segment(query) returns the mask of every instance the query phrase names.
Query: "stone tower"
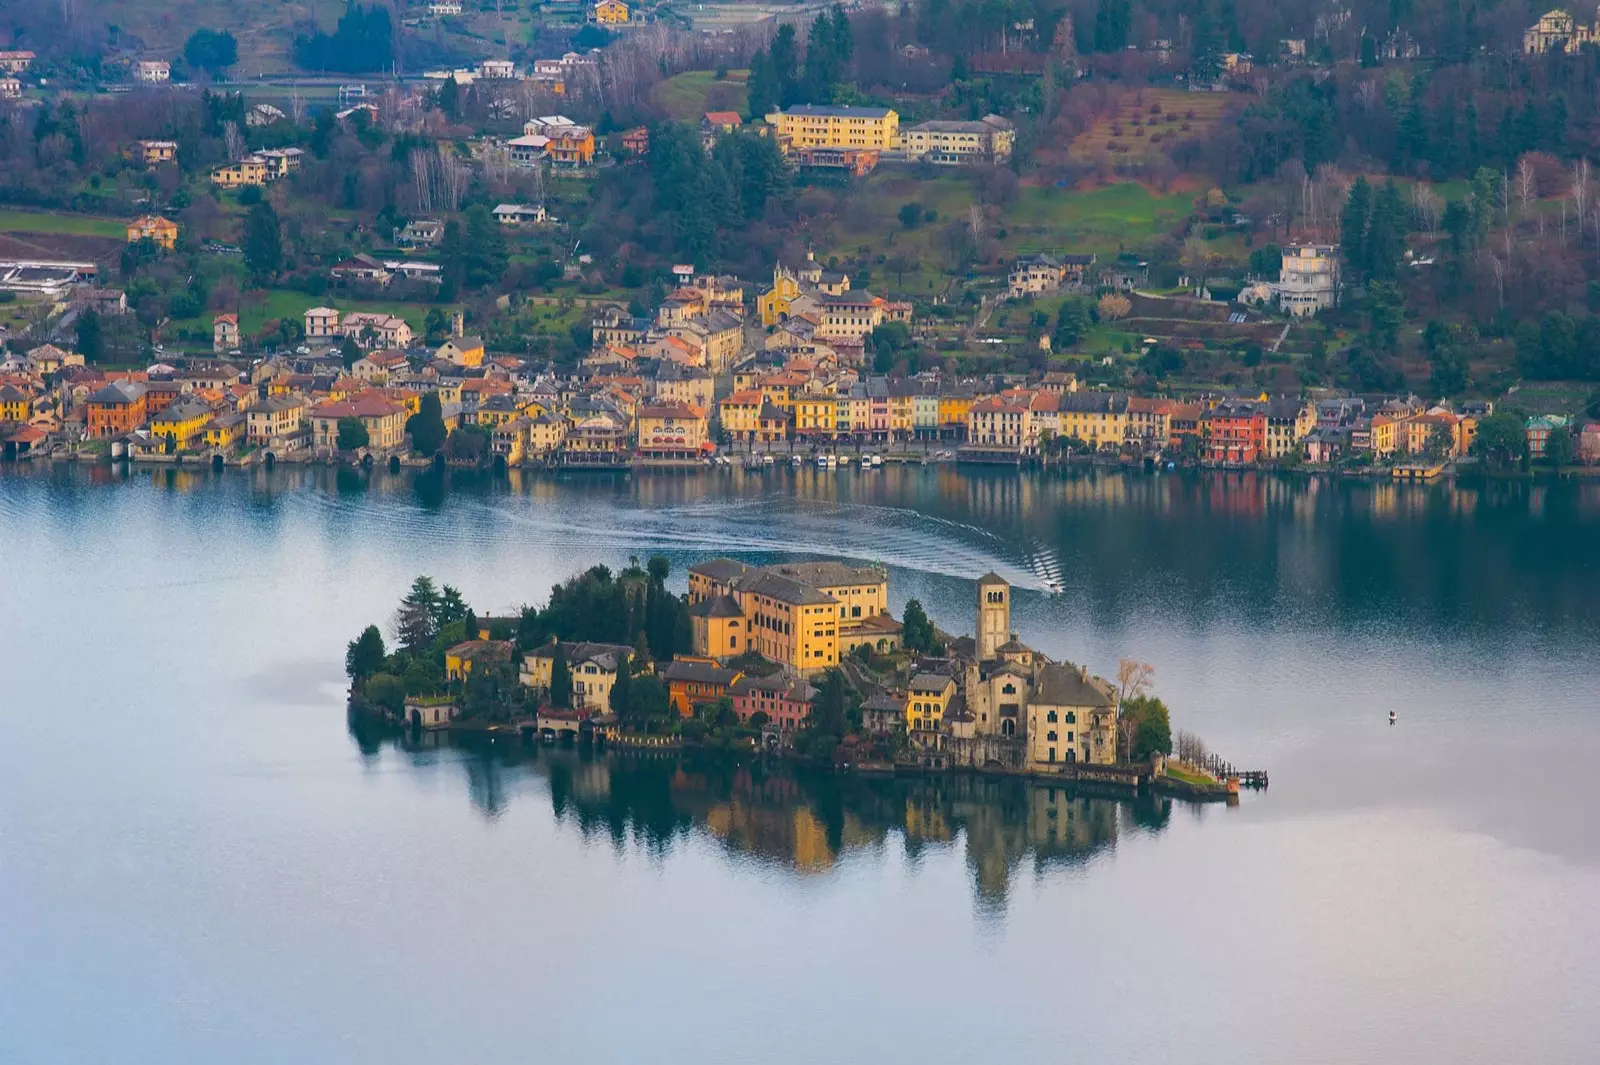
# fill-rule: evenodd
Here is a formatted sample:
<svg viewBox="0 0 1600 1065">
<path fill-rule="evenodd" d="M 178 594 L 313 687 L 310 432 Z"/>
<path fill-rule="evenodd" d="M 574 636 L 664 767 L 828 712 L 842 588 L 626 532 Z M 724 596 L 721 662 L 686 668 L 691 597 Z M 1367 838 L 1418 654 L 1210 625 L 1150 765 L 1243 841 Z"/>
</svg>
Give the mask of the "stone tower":
<svg viewBox="0 0 1600 1065">
<path fill-rule="evenodd" d="M 997 649 L 1010 638 L 1010 586 L 1004 579 L 991 571 L 978 579 L 978 603 L 976 636 L 977 656 L 981 662 L 996 658 Z"/>
</svg>

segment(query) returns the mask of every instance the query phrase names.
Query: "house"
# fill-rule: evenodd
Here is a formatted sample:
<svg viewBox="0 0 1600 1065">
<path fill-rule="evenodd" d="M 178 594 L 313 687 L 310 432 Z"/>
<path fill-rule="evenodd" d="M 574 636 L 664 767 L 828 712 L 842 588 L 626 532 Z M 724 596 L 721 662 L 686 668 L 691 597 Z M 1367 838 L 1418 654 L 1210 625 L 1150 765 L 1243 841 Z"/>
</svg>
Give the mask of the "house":
<svg viewBox="0 0 1600 1065">
<path fill-rule="evenodd" d="M 707 411 L 711 409 L 714 398 L 714 378 L 710 371 L 699 367 L 685 366 L 672 362 L 661 363 L 655 382 L 655 398 L 657 402 L 683 404 Z"/>
<path fill-rule="evenodd" d="M 516 77 L 515 63 L 509 59 L 485 59 L 480 61 L 477 67 L 477 77 L 485 79 L 510 80 Z"/>
<path fill-rule="evenodd" d="M 403 351 L 387 349 L 372 352 L 356 360 L 351 367 L 351 374 L 362 381 L 377 384 L 386 384 L 403 375 L 409 371 L 409 362 Z"/>
<path fill-rule="evenodd" d="M 275 181 L 296 172 L 300 169 L 304 155 L 304 149 L 292 148 L 265 150 L 254 154 L 252 158 L 260 161 L 266 169 L 266 176 L 269 181 Z"/>
<path fill-rule="evenodd" d="M 339 423 L 348 419 L 359 421 L 368 434 L 367 448 L 373 452 L 386 452 L 399 449 L 404 442 L 407 413 L 404 407 L 376 393 L 361 392 L 342 400 L 331 400 L 318 405 L 310 411 L 313 447 L 330 452 L 338 450 Z"/>
<path fill-rule="evenodd" d="M 210 179 L 213 184 L 229 189 L 247 186 L 264 186 L 268 180 L 268 166 L 262 158 L 252 156 L 235 162 L 214 168 L 211 172 Z"/>
<path fill-rule="evenodd" d="M 907 685 L 905 697 L 905 720 L 909 731 L 938 730 L 942 724 L 945 711 L 956 694 L 957 686 L 954 678 L 938 673 L 916 673 Z"/>
<path fill-rule="evenodd" d="M 309 340 L 332 340 L 340 335 L 339 324 L 339 312 L 332 308 L 318 306 L 308 309 L 304 314 L 304 335 Z"/>
<path fill-rule="evenodd" d="M 16 100 L 22 97 L 22 83 L 16 77 L 0 77 L 0 99 Z"/>
<path fill-rule="evenodd" d="M 892 150 L 899 144 L 899 115 L 894 109 L 880 108 L 829 106 L 804 104 L 768 114 L 765 121 L 776 133 L 780 145 L 788 152 L 811 148 Z"/>
<path fill-rule="evenodd" d="M 203 441 L 205 427 L 212 419 L 214 412 L 208 404 L 192 398 L 180 398 L 151 419 L 150 428 L 152 435 L 169 440 L 177 451 L 188 451 Z"/>
<path fill-rule="evenodd" d="M 234 447 L 243 439 L 247 428 L 247 417 L 244 412 L 230 411 L 213 417 L 204 427 L 203 440 L 205 447 L 226 451 Z"/>
<path fill-rule="evenodd" d="M 166 140 L 140 140 L 138 144 L 141 161 L 147 166 L 153 167 L 163 163 L 174 162 L 176 158 L 177 142 Z"/>
<path fill-rule="evenodd" d="M 451 698 L 409 696 L 404 701 L 404 723 L 417 728 L 432 730 L 447 728 L 459 714 L 459 709 Z"/>
<path fill-rule="evenodd" d="M 1578 438 L 1577 454 L 1580 460 L 1586 464 L 1592 465 L 1600 463 L 1600 422 L 1590 421 L 1583 426 Z"/>
<path fill-rule="evenodd" d="M 463 4 L 457 0 L 435 0 L 428 4 L 428 12 L 430 16 L 435 18 L 449 16 L 453 17 L 463 15 Z"/>
<path fill-rule="evenodd" d="M 588 22 L 601 25 L 623 25 L 629 23 L 630 13 L 628 5 L 620 0 L 598 0 L 587 7 L 586 16 Z"/>
<path fill-rule="evenodd" d="M 693 716 L 696 708 L 707 703 L 713 703 L 730 693 L 733 685 L 744 675 L 736 670 L 721 667 L 708 660 L 676 658 L 659 671 L 668 688 L 670 704 L 684 717 Z"/>
<path fill-rule="evenodd" d="M 240 332 L 237 315 L 227 313 L 218 315 L 213 319 L 213 349 L 215 353 L 226 353 L 238 349 L 240 345 Z"/>
<path fill-rule="evenodd" d="M 380 348 L 395 349 L 408 347 L 413 339 L 412 329 L 405 320 L 397 316 L 379 313 L 353 312 L 344 317 L 340 325 L 343 335 L 356 341 L 357 345 L 365 349 Z"/>
<path fill-rule="evenodd" d="M 887 320 L 888 302 L 865 291 L 850 291 L 836 296 L 818 292 L 817 300 L 822 312 L 817 334 L 826 339 L 862 339 Z"/>
<path fill-rule="evenodd" d="M 526 134 L 526 135 L 506 141 L 511 163 L 516 166 L 529 167 L 538 165 L 543 159 L 547 159 L 551 138 L 538 134 Z"/>
<path fill-rule="evenodd" d="M 246 439 L 249 444 L 265 446 L 296 437 L 305 429 L 309 406 L 304 398 L 294 395 L 279 395 L 257 400 L 246 411 Z"/>
<path fill-rule="evenodd" d="M 1266 445 L 1266 404 L 1252 400 L 1227 399 L 1201 416 L 1201 434 L 1204 459 L 1209 462 L 1223 464 L 1253 464 L 1264 456 Z"/>
<path fill-rule="evenodd" d="M 1541 55 L 1551 51 L 1557 51 L 1573 54 L 1580 52 L 1584 45 L 1596 41 L 1596 28 L 1577 23 L 1571 14 L 1561 9 L 1552 9 L 1525 31 L 1523 38 L 1524 53 Z M 1596 26 L 1600 28 L 1600 12 L 1597 12 Z"/>
<path fill-rule="evenodd" d="M 155 60 L 141 60 L 136 62 L 134 70 L 137 81 L 144 84 L 156 84 L 169 82 L 171 77 L 170 65 L 167 61 Z"/>
<path fill-rule="evenodd" d="M 595 148 L 595 139 L 592 131 L 589 127 L 572 125 L 552 131 L 546 153 L 553 163 L 560 165 L 585 166 L 593 163 Z"/>
<path fill-rule="evenodd" d="M 448 339 L 436 350 L 435 357 L 462 367 L 476 367 L 482 365 L 484 354 L 484 340 L 478 336 L 456 336 Z"/>
<path fill-rule="evenodd" d="M 1002 163 L 1010 160 L 1015 140 L 1015 128 L 1011 121 L 990 113 L 977 121 L 932 120 L 905 128 L 900 132 L 901 147 L 907 158 L 942 165 L 958 165 L 980 163 Z"/>
<path fill-rule="evenodd" d="M 547 217 L 543 205 L 515 204 L 504 203 L 497 206 L 492 213 L 494 218 L 502 225 L 512 226 L 543 223 Z"/>
<path fill-rule="evenodd" d="M 386 285 L 391 280 L 392 274 L 383 263 L 366 254 L 359 254 L 349 259 L 343 260 L 330 269 L 330 276 L 336 279 Z"/>
<path fill-rule="evenodd" d="M 737 111 L 714 111 L 703 114 L 700 129 L 702 146 L 708 151 L 713 147 L 717 139 L 723 135 L 739 132 L 743 125 L 743 119 Z"/>
<path fill-rule="evenodd" d="M 143 215 L 132 220 L 127 227 L 127 243 L 134 243 L 147 239 L 170 251 L 175 247 L 179 229 L 176 223 L 159 215 Z"/>
<path fill-rule="evenodd" d="M 481 672 L 492 669 L 499 665 L 510 662 L 514 645 L 509 641 L 485 640 L 468 640 L 448 648 L 445 655 L 445 671 L 447 681 L 464 683 L 475 669 Z"/>
<path fill-rule="evenodd" d="M 624 152 L 636 158 L 646 155 L 649 149 L 649 134 L 648 127 L 639 126 L 622 134 L 620 143 Z"/>
<path fill-rule="evenodd" d="M 1526 439 L 1529 458 L 1536 460 L 1546 458 L 1550 438 L 1553 433 L 1566 430 L 1567 419 L 1559 415 L 1543 415 L 1529 418 L 1526 424 Z"/>
<path fill-rule="evenodd" d="M 854 177 L 862 177 L 875 170 L 880 159 L 880 150 L 872 148 L 818 146 L 794 149 L 791 154 L 795 166 L 802 170 L 843 171 Z"/>
<path fill-rule="evenodd" d="M 527 457 L 538 459 L 546 459 L 560 449 L 565 441 L 568 429 L 567 418 L 553 412 L 547 412 L 531 418 L 528 426 L 525 453 Z"/>
<path fill-rule="evenodd" d="M 809 715 L 818 690 L 806 682 L 779 673 L 765 677 L 745 676 L 736 681 L 729 690 L 741 723 L 749 724 L 753 716 L 758 713 L 765 714 L 768 721 L 782 732 L 798 730 Z"/>
<path fill-rule="evenodd" d="M 147 386 L 143 383 L 129 380 L 117 380 L 109 383 L 87 399 L 87 434 L 94 439 L 111 439 L 123 436 L 142 426 L 148 414 Z"/>
<path fill-rule="evenodd" d="M 1110 685 L 1100 678 L 1090 676 L 1086 667 L 1049 663 L 1040 668 L 1037 682 L 1027 707 L 1028 760 L 1035 766 L 1049 766 L 1062 763 L 1113 764 L 1117 761 L 1117 711 L 1115 695 Z"/>
<path fill-rule="evenodd" d="M 704 408 L 681 403 L 659 403 L 639 408 L 637 413 L 638 453 L 645 458 L 664 459 L 696 459 L 715 448 L 708 438 L 706 413 Z"/>
<path fill-rule="evenodd" d="M 30 50 L 9 50 L 0 52 L 0 72 L 13 75 L 27 72 L 32 62 L 36 58 L 36 54 Z"/>
<path fill-rule="evenodd" d="M 395 231 L 394 238 L 395 244 L 402 247 L 430 247 L 438 244 L 442 237 L 444 229 L 443 222 L 431 219 L 418 219 Z"/>
<path fill-rule="evenodd" d="M 245 119 L 247 127 L 254 128 L 266 127 L 287 118 L 285 112 L 271 104 L 259 103 L 250 107 L 246 114 Z"/>
<path fill-rule="evenodd" d="M 1008 277 L 1008 295 L 1015 300 L 1034 294 L 1053 292 L 1060 288 L 1066 276 L 1066 269 L 1063 263 L 1047 253 L 1017 258 Z"/>
<path fill-rule="evenodd" d="M 1331 245 L 1295 243 L 1283 248 L 1277 292 L 1280 306 L 1285 313 L 1297 317 L 1307 316 L 1332 307 L 1337 303 L 1339 277 L 1337 247 Z"/>
<path fill-rule="evenodd" d="M 902 698 L 886 693 L 879 693 L 864 699 L 860 705 L 863 727 L 872 735 L 886 737 L 906 730 L 905 711 L 906 701 Z"/>
</svg>

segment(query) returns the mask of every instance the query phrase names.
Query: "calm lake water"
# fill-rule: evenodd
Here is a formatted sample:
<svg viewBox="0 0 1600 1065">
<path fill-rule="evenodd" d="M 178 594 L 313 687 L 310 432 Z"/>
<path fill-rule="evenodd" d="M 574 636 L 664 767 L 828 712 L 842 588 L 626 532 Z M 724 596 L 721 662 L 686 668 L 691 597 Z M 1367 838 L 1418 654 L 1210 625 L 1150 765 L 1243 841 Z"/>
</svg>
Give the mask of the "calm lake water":
<svg viewBox="0 0 1600 1065">
<path fill-rule="evenodd" d="M 315 470 L 123 473 L 97 468 L 0 472 L 0 1061 L 35 1062 L 677 1062 L 960 1061 L 1593 1062 L 1600 1039 L 1600 823 L 1590 778 L 1600 736 L 1600 484 L 1396 487 L 1247 475 L 1021 477 L 926 469 L 456 482 Z M 800 776 L 695 761 L 587 758 L 570 751 L 404 744 L 351 732 L 343 710 L 342 647 L 367 622 L 384 619 L 416 573 L 460 586 L 481 613 L 535 601 L 574 570 L 662 550 L 681 566 L 714 553 L 763 560 L 819 553 L 887 563 L 895 610 L 916 595 L 944 627 L 970 632 L 975 577 L 992 567 L 1019 586 L 1013 624 L 1031 645 L 1110 674 L 1122 655 L 1148 660 L 1176 721 L 1235 762 L 1271 770 L 1272 790 L 1232 808 L 1130 803 L 959 778 L 919 784 Z"/>
</svg>

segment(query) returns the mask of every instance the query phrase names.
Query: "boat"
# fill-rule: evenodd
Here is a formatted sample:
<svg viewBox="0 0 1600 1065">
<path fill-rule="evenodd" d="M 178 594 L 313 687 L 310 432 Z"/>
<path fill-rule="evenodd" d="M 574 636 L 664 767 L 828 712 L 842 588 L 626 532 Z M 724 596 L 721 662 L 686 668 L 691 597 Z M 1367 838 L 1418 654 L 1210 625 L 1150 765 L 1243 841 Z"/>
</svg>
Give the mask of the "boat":
<svg viewBox="0 0 1600 1065">
<path fill-rule="evenodd" d="M 801 455 L 793 455 L 791 458 L 791 466 L 798 467 L 802 465 L 804 460 Z"/>
<path fill-rule="evenodd" d="M 766 466 L 770 466 L 774 464 L 774 457 L 770 454 L 766 454 L 761 457 L 762 464 Z"/>
<path fill-rule="evenodd" d="M 870 466 L 874 468 L 882 467 L 883 463 L 882 455 L 874 455 L 870 456 Z"/>
</svg>

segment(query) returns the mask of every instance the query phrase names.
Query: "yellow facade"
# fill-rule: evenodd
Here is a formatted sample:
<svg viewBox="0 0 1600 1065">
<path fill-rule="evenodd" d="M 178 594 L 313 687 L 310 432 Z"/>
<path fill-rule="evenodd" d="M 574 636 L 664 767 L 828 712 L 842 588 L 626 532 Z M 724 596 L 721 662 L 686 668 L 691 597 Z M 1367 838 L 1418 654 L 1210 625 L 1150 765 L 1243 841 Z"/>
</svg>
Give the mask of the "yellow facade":
<svg viewBox="0 0 1600 1065">
<path fill-rule="evenodd" d="M 1061 410 L 1058 415 L 1058 434 L 1064 437 L 1075 437 L 1096 446 L 1109 442 L 1119 444 L 1123 442 L 1127 434 L 1128 418 L 1125 411 L 1073 411 Z"/>
<path fill-rule="evenodd" d="M 802 435 L 832 437 L 836 431 L 837 398 L 830 395 L 802 394 L 794 403 L 794 424 L 796 432 Z"/>
<path fill-rule="evenodd" d="M 938 420 L 940 425 L 963 425 L 967 423 L 968 415 L 976 397 L 972 395 L 951 395 L 941 394 L 938 398 Z"/>
<path fill-rule="evenodd" d="M 212 183 L 224 188 L 234 188 L 246 186 L 264 186 L 268 180 L 268 171 L 266 163 L 259 159 L 245 159 L 226 166 L 219 167 L 212 171 L 210 178 Z"/>
<path fill-rule="evenodd" d="M 202 404 L 178 402 L 174 404 L 152 420 L 150 428 L 153 435 L 171 438 L 178 450 L 188 450 L 205 436 L 206 427 L 213 417 L 213 412 Z"/>
<path fill-rule="evenodd" d="M 758 417 L 762 403 L 760 393 L 749 390 L 749 392 L 737 392 L 723 400 L 720 406 L 720 421 L 723 432 L 735 439 L 744 439 L 754 435 L 758 427 Z"/>
<path fill-rule="evenodd" d="M 619 25 L 628 23 L 630 18 L 629 6 L 619 0 L 600 0 L 589 8 L 589 20 L 600 25 Z"/>
<path fill-rule="evenodd" d="M 923 729 L 937 730 L 956 691 L 955 680 L 944 676 L 920 675 L 914 679 L 906 697 L 905 713 L 907 728 L 911 730 Z"/>
<path fill-rule="evenodd" d="M 861 148 L 889 150 L 899 146 L 899 116 L 893 109 L 800 105 L 787 110 L 766 115 L 767 124 L 776 130 L 779 141 L 793 148 Z"/>
<path fill-rule="evenodd" d="M 802 295 L 798 280 L 788 271 L 780 267 L 775 267 L 773 286 L 757 298 L 757 309 L 763 325 L 770 328 L 789 318 L 791 302 Z"/>
<path fill-rule="evenodd" d="M 169 250 L 174 248 L 178 234 L 178 224 L 161 216 L 147 215 L 134 219 L 127 227 L 127 243 L 134 243 L 145 238 Z"/>
<path fill-rule="evenodd" d="M 222 449 L 232 448 L 244 438 L 245 420 L 242 415 L 220 417 L 207 424 L 204 431 L 204 442 L 207 447 Z"/>
</svg>

